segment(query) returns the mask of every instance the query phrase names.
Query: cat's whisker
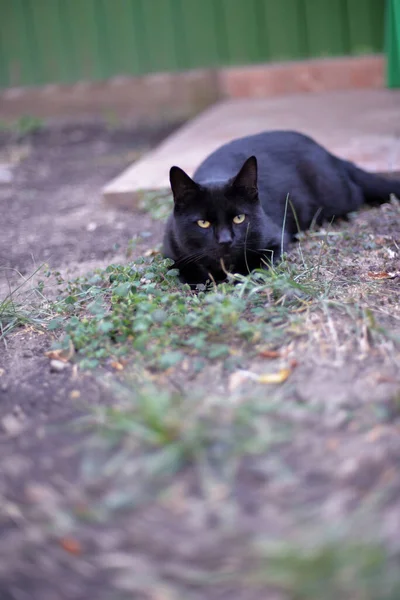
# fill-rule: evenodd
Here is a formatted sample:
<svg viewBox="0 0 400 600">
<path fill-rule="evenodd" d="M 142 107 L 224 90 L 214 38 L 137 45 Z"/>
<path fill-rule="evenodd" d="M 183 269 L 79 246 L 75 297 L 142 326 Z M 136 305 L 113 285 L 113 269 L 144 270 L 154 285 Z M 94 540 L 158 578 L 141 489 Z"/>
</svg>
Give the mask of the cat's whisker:
<svg viewBox="0 0 400 600">
<path fill-rule="evenodd" d="M 220 258 L 220 263 L 222 271 L 227 275 L 229 274 L 229 273 L 225 265 L 224 259 L 222 258 Z"/>
<path fill-rule="evenodd" d="M 177 259 L 176 264 L 178 268 L 189 265 L 189 264 L 197 262 L 203 258 L 205 258 L 209 255 L 203 251 L 202 251 L 191 255 L 187 256 L 182 260 L 178 260 Z"/>
<path fill-rule="evenodd" d="M 244 249 L 246 253 L 247 252 L 255 254 L 261 255 L 267 251 L 263 250 L 257 250 L 249 248 L 248 248 L 244 245 L 243 245 L 236 247 L 239 249 Z"/>
</svg>

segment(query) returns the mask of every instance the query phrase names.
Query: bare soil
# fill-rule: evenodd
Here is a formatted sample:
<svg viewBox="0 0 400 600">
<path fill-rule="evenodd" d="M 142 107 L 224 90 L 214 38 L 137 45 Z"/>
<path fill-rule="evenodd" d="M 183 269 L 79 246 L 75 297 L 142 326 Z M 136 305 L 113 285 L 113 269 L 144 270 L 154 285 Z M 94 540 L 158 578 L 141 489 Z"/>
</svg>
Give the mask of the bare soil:
<svg viewBox="0 0 400 600">
<path fill-rule="evenodd" d="M 390 205 L 366 210 L 334 230 L 347 233 L 329 248 L 338 256 L 335 278 L 354 278 L 354 301 L 382 304 L 381 324 L 392 336 L 373 339 L 362 318 L 321 312 L 311 316 L 306 335 L 289 351 L 297 365 L 291 377 L 277 392 L 284 420 L 290 421 L 291 433 L 268 454 L 243 462 L 229 492 L 216 476 L 211 490 L 202 490 L 196 472 L 189 467 L 169 481 L 166 495 L 150 495 L 144 506 L 114 512 L 102 521 L 92 522 L 87 507 L 103 497 L 106 482 L 90 482 L 82 470 L 85 436 L 75 423 L 93 407 L 114 403 L 113 374 L 84 373 L 69 363 L 59 372 L 53 372 L 45 354 L 53 340 L 52 334 L 26 326 L 9 335 L 0 351 L 0 600 L 169 599 L 278 599 L 295 597 L 274 588 L 263 588 L 240 579 L 213 580 L 212 573 L 238 574 L 244 568 L 256 540 L 281 538 L 304 541 L 304 533 L 349 522 L 359 536 L 369 531 L 396 549 L 400 539 L 400 433 L 399 278 L 384 280 L 372 288 L 362 284 L 371 272 L 399 272 L 399 209 Z M 144 213 L 118 211 L 102 206 L 100 187 L 160 139 L 167 131 L 111 131 L 105 126 L 54 127 L 16 144 L 4 139 L 1 154 L 16 161 L 11 184 L 0 186 L 2 294 L 16 281 L 15 270 L 27 278 L 42 262 L 70 277 L 116 262 L 126 261 L 129 242 L 135 237 L 134 256 L 160 244 L 163 225 Z M 227 375 L 212 366 L 188 384 L 183 373 L 176 375 L 180 386 L 188 385 L 228 394 Z M 267 401 L 273 392 L 249 381 L 242 394 L 258 393 Z M 304 251 L 318 255 L 319 247 L 313 237 L 304 242 Z M 261 360 L 245 367 L 262 373 L 267 362 Z M 268 361 L 268 369 L 275 370 L 282 366 L 280 360 Z"/>
</svg>

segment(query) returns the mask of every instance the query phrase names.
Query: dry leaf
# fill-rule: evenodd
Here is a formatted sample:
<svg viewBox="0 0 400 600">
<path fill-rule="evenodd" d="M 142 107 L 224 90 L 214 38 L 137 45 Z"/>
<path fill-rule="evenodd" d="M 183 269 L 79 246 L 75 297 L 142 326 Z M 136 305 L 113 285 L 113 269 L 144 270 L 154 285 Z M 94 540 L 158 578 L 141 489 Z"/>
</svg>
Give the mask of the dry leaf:
<svg viewBox="0 0 400 600">
<path fill-rule="evenodd" d="M 150 600 L 176 600 L 177 597 L 173 591 L 166 586 L 164 585 L 157 586 L 158 586 L 152 588 L 150 592 L 150 597 L 149 595 Z"/>
<path fill-rule="evenodd" d="M 366 435 L 366 440 L 371 443 L 376 441 L 380 439 L 385 433 L 386 432 L 386 428 L 380 425 L 373 427 Z"/>
<path fill-rule="evenodd" d="M 45 335 L 45 331 L 40 329 L 37 327 L 30 325 L 26 325 L 21 331 L 21 333 L 34 333 L 37 335 Z"/>
<path fill-rule="evenodd" d="M 339 440 L 336 438 L 329 438 L 327 442 L 327 446 L 328 450 L 333 451 L 334 451 L 338 448 L 339 444 Z"/>
<path fill-rule="evenodd" d="M 62 354 L 65 351 L 61 349 L 56 349 L 58 350 L 53 350 L 47 351 L 44 353 L 46 357 L 52 360 L 61 360 L 62 362 L 66 362 Z"/>
<path fill-rule="evenodd" d="M 279 372 L 270 374 L 260 375 L 257 380 L 259 383 L 266 384 L 277 384 L 282 383 L 287 380 L 291 372 L 287 367 L 286 369 L 281 369 Z"/>
<path fill-rule="evenodd" d="M 111 367 L 118 371 L 122 371 L 124 369 L 124 365 L 117 361 L 113 361 L 111 364 Z"/>
<path fill-rule="evenodd" d="M 261 357 L 266 358 L 272 359 L 281 357 L 281 353 L 280 351 L 264 349 L 259 352 L 259 353 Z"/>
<path fill-rule="evenodd" d="M 149 249 L 144 252 L 144 256 L 147 257 L 149 257 L 154 256 L 159 254 L 159 250 L 152 248 L 154 249 Z"/>
<path fill-rule="evenodd" d="M 240 350 L 234 348 L 230 348 L 229 351 L 230 355 L 233 356 L 239 356 L 241 354 Z"/>
<path fill-rule="evenodd" d="M 67 552 L 71 554 L 78 555 L 82 554 L 82 548 L 80 543 L 77 539 L 70 537 L 65 537 L 60 539 L 60 544 L 63 549 Z"/>
<path fill-rule="evenodd" d="M 389 483 L 394 480 L 397 476 L 397 469 L 393 467 L 390 467 L 384 471 L 382 478 L 383 483 Z"/>
<path fill-rule="evenodd" d="M 183 515 L 187 510 L 188 506 L 187 497 L 186 484 L 182 482 L 177 482 L 170 487 L 163 497 L 161 501 L 162 505 L 172 512 L 177 515 Z"/>
<path fill-rule="evenodd" d="M 381 374 L 377 374 L 376 377 L 376 382 L 379 383 L 397 383 L 397 381 L 395 377 L 388 375 Z"/>
<path fill-rule="evenodd" d="M 368 277 L 372 279 L 380 280 L 389 279 L 393 279 L 399 276 L 400 276 L 400 272 L 389 272 L 383 271 L 381 272 L 368 272 Z"/>
<path fill-rule="evenodd" d="M 52 360 L 58 360 L 64 362 L 68 362 L 73 357 L 75 350 L 71 340 L 67 349 L 58 349 L 52 350 L 45 352 L 45 356 Z"/>
<path fill-rule="evenodd" d="M 235 390 L 239 386 L 243 383 L 248 380 L 258 381 L 258 375 L 247 370 L 238 370 L 232 374 L 229 378 L 229 382 L 228 387 L 231 392 Z"/>
</svg>

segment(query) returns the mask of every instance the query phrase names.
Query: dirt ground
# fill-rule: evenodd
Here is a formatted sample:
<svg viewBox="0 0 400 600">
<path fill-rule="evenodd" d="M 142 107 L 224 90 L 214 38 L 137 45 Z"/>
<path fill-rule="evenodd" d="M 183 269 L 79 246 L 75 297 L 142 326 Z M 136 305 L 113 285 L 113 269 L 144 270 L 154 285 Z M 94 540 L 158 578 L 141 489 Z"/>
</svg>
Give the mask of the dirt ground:
<svg viewBox="0 0 400 600">
<path fill-rule="evenodd" d="M 69 364 L 59 371 L 52 370 L 46 355 L 54 336 L 29 326 L 11 333 L 0 348 L 0 600 L 99 600 L 254 599 L 318 598 L 323 596 L 287 593 L 279 585 L 266 588 L 239 576 L 258 539 L 289 539 L 304 549 L 322 529 L 351 530 L 358 540 L 367 534 L 385 542 L 392 553 L 400 550 L 400 354 L 399 276 L 377 283 L 370 300 L 382 306 L 381 326 L 391 334 L 375 346 L 363 321 L 355 319 L 353 329 L 346 319 L 324 314 L 310 317 L 309 334 L 290 349 L 297 365 L 290 380 L 272 393 L 249 382 L 246 389 L 264 399 L 274 396 L 281 409 L 277 429 L 288 420 L 291 434 L 269 452 L 241 464 L 229 495 L 218 480 L 208 492 L 200 489 L 196 472 L 188 466 L 169 482 L 168 493 L 160 498 L 151 492 L 144 504 L 93 522 L 86 514 L 87 506 L 104 497 L 105 481 L 89 481 L 82 467 L 84 436 L 75 421 L 94 407 L 114 403 L 112 379 L 96 372 L 86 373 Z M 112 263 L 126 262 L 129 242 L 134 239 L 133 256 L 139 256 L 160 243 L 163 223 L 146 214 L 113 210 L 102 205 L 99 190 L 108 180 L 169 132 L 165 131 L 113 131 L 102 125 L 53 127 L 17 143 L 3 138 L 0 155 L 15 162 L 10 183 L 0 185 L 1 229 L 0 243 L 1 293 L 44 263 L 69 278 Z M 346 241 L 332 248 L 338 263 L 336 278 L 367 278 L 369 272 L 400 272 L 399 209 L 395 205 L 365 210 L 340 227 L 346 232 Z M 226 376 L 217 364 L 189 383 L 182 376 L 179 385 L 202 386 L 227 395 Z M 263 362 L 248 364 L 242 366 L 261 372 Z M 354 297 L 368 293 L 354 285 Z"/>
</svg>

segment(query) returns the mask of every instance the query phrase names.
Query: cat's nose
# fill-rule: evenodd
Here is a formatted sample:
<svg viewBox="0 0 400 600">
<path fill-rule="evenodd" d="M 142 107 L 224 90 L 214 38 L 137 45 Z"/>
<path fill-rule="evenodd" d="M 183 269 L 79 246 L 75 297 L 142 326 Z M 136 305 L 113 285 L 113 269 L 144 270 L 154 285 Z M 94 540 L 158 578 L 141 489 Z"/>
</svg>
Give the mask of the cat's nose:
<svg viewBox="0 0 400 600">
<path fill-rule="evenodd" d="M 219 234 L 217 240 L 219 244 L 225 248 L 229 248 L 232 244 L 232 240 L 233 241 L 231 232 L 228 230 L 222 230 Z"/>
</svg>

